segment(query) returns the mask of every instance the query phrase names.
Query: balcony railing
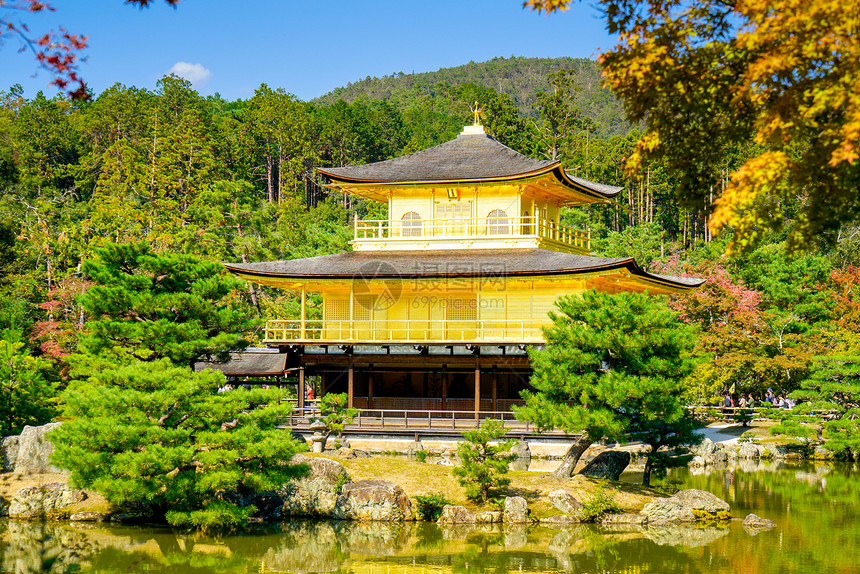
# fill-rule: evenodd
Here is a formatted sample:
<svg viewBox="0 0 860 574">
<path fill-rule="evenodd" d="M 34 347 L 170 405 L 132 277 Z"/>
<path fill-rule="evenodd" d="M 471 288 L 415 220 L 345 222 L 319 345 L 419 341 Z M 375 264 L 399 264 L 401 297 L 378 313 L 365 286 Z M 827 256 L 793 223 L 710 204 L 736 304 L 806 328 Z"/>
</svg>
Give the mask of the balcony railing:
<svg viewBox="0 0 860 574">
<path fill-rule="evenodd" d="M 589 233 L 537 216 L 517 217 L 456 218 L 425 220 L 354 220 L 354 236 L 356 240 L 424 240 L 458 238 L 491 238 L 504 239 L 514 237 L 534 237 L 561 242 L 586 251 L 590 249 L 590 238 Z"/>
<path fill-rule="evenodd" d="M 480 343 L 536 343 L 543 342 L 541 323 L 534 320 L 455 320 L 439 321 L 417 320 L 357 320 L 353 321 L 293 320 L 271 320 L 267 322 L 265 343 L 292 342 L 314 342 L 411 343 L 429 342 Z"/>
</svg>

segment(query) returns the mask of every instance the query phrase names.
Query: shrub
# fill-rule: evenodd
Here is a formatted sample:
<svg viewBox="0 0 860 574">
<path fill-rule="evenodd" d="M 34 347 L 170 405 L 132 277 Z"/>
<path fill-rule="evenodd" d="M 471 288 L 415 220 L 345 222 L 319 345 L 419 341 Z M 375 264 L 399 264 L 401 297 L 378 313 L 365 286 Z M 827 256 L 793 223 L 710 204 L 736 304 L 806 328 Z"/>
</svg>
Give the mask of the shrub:
<svg viewBox="0 0 860 574">
<path fill-rule="evenodd" d="M 438 520 L 441 515 L 444 506 L 452 503 L 443 494 L 437 493 L 425 495 L 417 495 L 413 497 L 416 503 L 416 513 L 419 519 L 421 520 L 434 522 Z"/>
<path fill-rule="evenodd" d="M 592 522 L 604 514 L 612 514 L 621 512 L 621 508 L 614 499 L 614 496 L 607 492 L 608 484 L 603 483 L 591 498 L 583 504 L 579 517 L 582 522 Z"/>
<path fill-rule="evenodd" d="M 428 455 L 427 451 L 423 450 L 420 450 L 415 452 L 416 461 L 422 463 L 426 462 L 427 457 Z"/>
<path fill-rule="evenodd" d="M 453 469 L 454 475 L 458 477 L 458 482 L 465 488 L 467 499 L 477 502 L 486 502 L 491 494 L 505 488 L 510 483 L 510 479 L 500 476 L 508 472 L 508 465 L 516 459 L 516 455 L 509 453 L 515 441 L 510 440 L 491 445 L 490 441 L 501 439 L 506 433 L 503 422 L 492 419 L 485 419 L 478 429 L 463 433 L 464 442 L 458 444 L 458 455 L 463 465 Z"/>
</svg>

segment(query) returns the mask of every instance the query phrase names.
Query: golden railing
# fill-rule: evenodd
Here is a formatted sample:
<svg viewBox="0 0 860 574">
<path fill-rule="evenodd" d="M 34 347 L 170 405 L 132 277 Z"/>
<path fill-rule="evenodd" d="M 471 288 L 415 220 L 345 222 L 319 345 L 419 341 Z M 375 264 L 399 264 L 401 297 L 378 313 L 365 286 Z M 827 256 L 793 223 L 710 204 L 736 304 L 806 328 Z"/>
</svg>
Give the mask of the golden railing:
<svg viewBox="0 0 860 574">
<path fill-rule="evenodd" d="M 439 321 L 417 320 L 379 320 L 332 321 L 314 320 L 267 320 L 265 342 L 272 343 L 289 341 L 300 342 L 364 342 L 369 343 L 412 342 L 511 343 L 543 342 L 541 327 L 543 323 L 532 320 L 453 320 Z"/>
<path fill-rule="evenodd" d="M 419 240 L 467 237 L 474 238 L 509 238 L 513 236 L 534 236 L 567 244 L 585 250 L 590 250 L 590 236 L 587 232 L 560 224 L 554 221 L 536 216 L 519 217 L 455 218 L 442 219 L 402 221 L 398 220 L 354 220 L 354 236 L 356 240 L 369 240 L 392 239 Z"/>
</svg>

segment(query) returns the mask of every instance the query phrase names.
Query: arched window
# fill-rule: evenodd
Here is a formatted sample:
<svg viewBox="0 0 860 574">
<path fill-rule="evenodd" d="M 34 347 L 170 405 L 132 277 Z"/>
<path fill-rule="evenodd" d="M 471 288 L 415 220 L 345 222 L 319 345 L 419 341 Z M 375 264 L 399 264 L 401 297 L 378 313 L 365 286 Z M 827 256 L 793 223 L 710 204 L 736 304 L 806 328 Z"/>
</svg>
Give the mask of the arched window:
<svg viewBox="0 0 860 574">
<path fill-rule="evenodd" d="M 510 228 L 508 216 L 504 210 L 497 209 L 490 212 L 487 217 L 487 231 L 488 235 L 503 235 L 510 234 Z"/>
<path fill-rule="evenodd" d="M 402 233 L 403 237 L 422 237 L 422 221 L 420 216 L 417 212 L 411 211 L 404 214 L 401 219 L 402 221 Z"/>
</svg>

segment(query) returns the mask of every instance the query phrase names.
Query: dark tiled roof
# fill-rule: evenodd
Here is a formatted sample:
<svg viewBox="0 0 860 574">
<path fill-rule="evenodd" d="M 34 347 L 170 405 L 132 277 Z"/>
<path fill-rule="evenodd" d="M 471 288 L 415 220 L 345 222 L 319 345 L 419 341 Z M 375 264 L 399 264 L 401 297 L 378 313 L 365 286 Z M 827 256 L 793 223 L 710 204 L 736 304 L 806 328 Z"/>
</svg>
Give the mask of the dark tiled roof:
<svg viewBox="0 0 860 574">
<path fill-rule="evenodd" d="M 532 249 L 448 250 L 428 251 L 360 252 L 351 252 L 300 259 L 244 264 L 226 264 L 228 270 L 252 276 L 305 279 L 324 278 L 417 278 L 533 276 L 572 274 L 604 270 L 625 269 L 633 275 L 681 287 L 697 287 L 704 280 L 651 274 L 641 269 L 632 258 L 601 258 L 536 248 Z"/>
<path fill-rule="evenodd" d="M 598 183 L 569 175 L 561 168 L 560 163 L 530 158 L 500 143 L 490 136 L 483 134 L 461 135 L 455 139 L 425 150 L 396 158 L 368 164 L 336 168 L 318 168 L 319 172 L 335 180 L 354 183 L 395 183 L 448 181 L 452 182 L 499 179 L 532 174 L 554 169 L 558 171 L 557 176 L 567 184 L 593 192 L 605 197 L 611 197 L 618 194 L 623 188 Z"/>
<path fill-rule="evenodd" d="M 337 179 L 359 182 L 374 182 L 378 183 L 428 181 L 453 181 L 502 178 L 538 171 L 552 166 L 555 162 L 534 159 L 521 154 L 486 135 L 461 135 L 454 139 L 430 148 L 407 155 L 383 161 L 362 165 L 337 168 L 317 168 L 320 172 Z"/>
<path fill-rule="evenodd" d="M 614 186 L 593 182 L 589 180 L 573 176 L 566 172 L 565 171 L 565 176 L 575 183 L 590 190 L 595 191 L 605 196 L 610 197 L 614 196 L 621 192 L 622 187 Z"/>
<path fill-rule="evenodd" d="M 284 372 L 286 355 L 276 352 L 272 352 L 266 349 L 249 349 L 243 352 L 230 353 L 229 361 L 221 363 L 209 361 L 197 361 L 194 366 L 195 371 L 200 371 L 208 368 L 219 371 L 228 376 L 271 375 L 279 375 Z"/>
</svg>

